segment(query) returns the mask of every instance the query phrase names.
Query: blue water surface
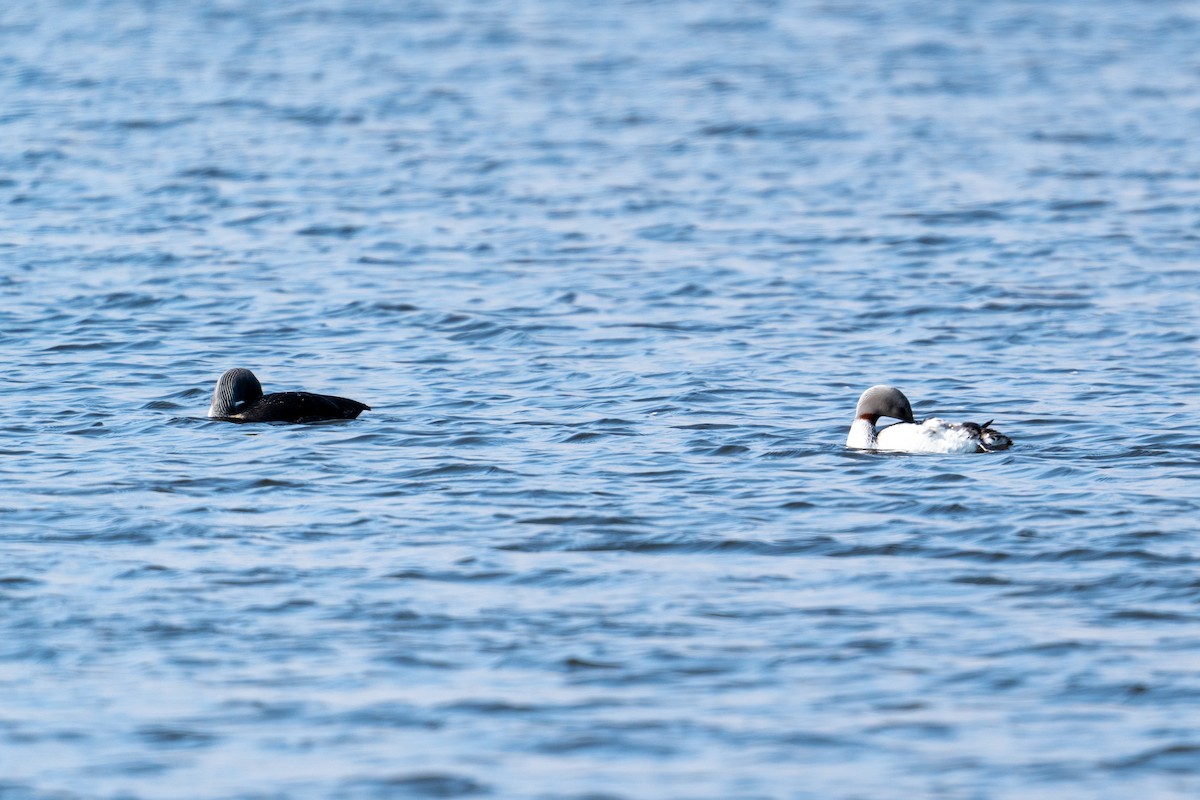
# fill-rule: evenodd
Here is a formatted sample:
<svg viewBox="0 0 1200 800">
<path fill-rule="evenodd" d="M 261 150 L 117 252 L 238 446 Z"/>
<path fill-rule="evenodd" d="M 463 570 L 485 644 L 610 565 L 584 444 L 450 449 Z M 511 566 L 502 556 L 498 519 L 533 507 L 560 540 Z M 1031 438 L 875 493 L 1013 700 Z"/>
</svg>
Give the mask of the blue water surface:
<svg viewBox="0 0 1200 800">
<path fill-rule="evenodd" d="M 50 0 L 0 8 L 0 357 L 0 799 L 85 798 L 1189 798 L 1200 796 L 1200 443 L 1200 237 L 1200 8 L 1190 2 L 717 2 L 471 2 Z M 1016 447 L 978 456 L 888 456 L 843 448 L 858 393 L 880 381 L 901 386 L 920 415 L 995 422 Z M 215 378 L 234 365 L 253 369 L 268 390 L 326 391 L 371 404 L 358 421 L 303 426 L 237 425 L 205 419 Z"/>
</svg>

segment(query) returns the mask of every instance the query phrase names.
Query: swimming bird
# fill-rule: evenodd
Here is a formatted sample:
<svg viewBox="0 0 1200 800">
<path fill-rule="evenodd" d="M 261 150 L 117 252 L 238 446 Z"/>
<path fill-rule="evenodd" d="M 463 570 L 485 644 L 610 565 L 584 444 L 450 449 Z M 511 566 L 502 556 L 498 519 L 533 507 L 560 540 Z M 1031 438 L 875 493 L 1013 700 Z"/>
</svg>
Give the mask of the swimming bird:
<svg viewBox="0 0 1200 800">
<path fill-rule="evenodd" d="M 225 372 L 217 382 L 208 414 L 209 418 L 238 422 L 281 422 L 300 423 L 340 419 L 353 419 L 370 407 L 357 401 L 341 397 L 302 392 L 278 392 L 264 395 L 260 382 L 249 369 L 235 368 Z"/>
<path fill-rule="evenodd" d="M 860 397 L 846 444 L 847 448 L 915 453 L 966 453 L 987 452 L 1006 449 L 1012 445 L 1012 439 L 990 427 L 992 421 L 980 424 L 970 422 L 953 423 L 937 418 L 930 418 L 921 423 L 915 421 L 909 401 L 897 388 L 878 384 L 865 391 Z M 876 422 L 881 416 L 902 420 L 876 431 Z"/>
</svg>

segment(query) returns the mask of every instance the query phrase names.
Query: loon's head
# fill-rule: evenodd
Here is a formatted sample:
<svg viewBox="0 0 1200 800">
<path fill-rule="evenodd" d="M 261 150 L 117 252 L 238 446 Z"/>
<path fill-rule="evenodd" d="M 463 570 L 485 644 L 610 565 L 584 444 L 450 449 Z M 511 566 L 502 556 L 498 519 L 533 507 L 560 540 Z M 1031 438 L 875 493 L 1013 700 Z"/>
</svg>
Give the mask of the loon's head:
<svg viewBox="0 0 1200 800">
<path fill-rule="evenodd" d="M 243 368 L 235 368 L 227 371 L 220 377 L 214 390 L 212 403 L 208 413 L 209 418 L 227 418 L 235 416 L 245 409 L 246 405 L 253 403 L 264 395 L 260 382 L 250 370 Z"/>
<path fill-rule="evenodd" d="M 915 423 L 910 403 L 903 393 L 896 388 L 884 385 L 877 385 L 868 389 L 861 395 L 856 408 L 856 418 L 868 420 L 873 426 L 880 416 L 898 419 L 908 423 Z"/>
</svg>

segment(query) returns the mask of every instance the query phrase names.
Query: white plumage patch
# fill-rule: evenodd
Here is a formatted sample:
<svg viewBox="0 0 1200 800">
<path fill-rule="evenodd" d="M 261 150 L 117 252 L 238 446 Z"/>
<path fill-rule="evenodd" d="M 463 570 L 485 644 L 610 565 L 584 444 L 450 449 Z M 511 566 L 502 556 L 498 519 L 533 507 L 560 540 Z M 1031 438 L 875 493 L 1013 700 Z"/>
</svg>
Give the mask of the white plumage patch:
<svg viewBox="0 0 1200 800">
<path fill-rule="evenodd" d="M 880 429 L 876 435 L 875 449 L 899 452 L 949 454 L 978 452 L 980 445 L 978 433 L 959 424 L 947 422 L 939 418 L 931 418 L 919 424 L 899 423 Z"/>
</svg>

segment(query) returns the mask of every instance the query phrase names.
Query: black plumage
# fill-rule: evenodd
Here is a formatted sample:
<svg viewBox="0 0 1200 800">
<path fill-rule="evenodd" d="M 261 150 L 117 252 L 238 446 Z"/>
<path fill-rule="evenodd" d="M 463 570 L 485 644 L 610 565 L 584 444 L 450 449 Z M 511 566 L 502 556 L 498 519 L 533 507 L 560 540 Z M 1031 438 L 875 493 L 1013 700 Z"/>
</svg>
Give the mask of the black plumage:
<svg viewBox="0 0 1200 800">
<path fill-rule="evenodd" d="M 258 380 L 249 369 L 236 368 L 226 371 L 217 382 L 209 412 L 211 418 L 237 422 L 281 422 L 298 423 L 357 418 L 361 412 L 371 408 L 366 404 L 343 397 L 303 392 L 284 392 L 264 394 Z"/>
</svg>

